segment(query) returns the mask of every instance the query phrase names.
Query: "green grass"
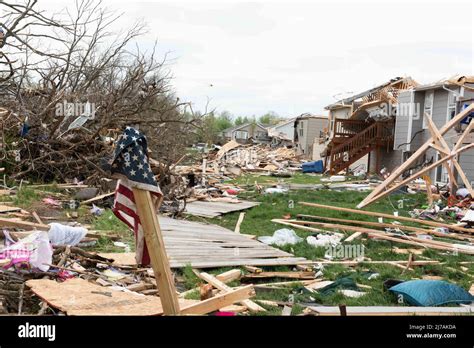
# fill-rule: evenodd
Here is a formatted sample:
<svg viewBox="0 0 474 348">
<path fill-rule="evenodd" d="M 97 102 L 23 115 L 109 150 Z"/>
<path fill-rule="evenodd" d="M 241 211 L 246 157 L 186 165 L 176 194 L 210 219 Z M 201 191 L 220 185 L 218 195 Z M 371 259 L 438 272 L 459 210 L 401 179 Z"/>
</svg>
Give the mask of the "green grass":
<svg viewBox="0 0 474 348">
<path fill-rule="evenodd" d="M 382 306 L 399 305 L 395 297 L 383 289 L 383 282 L 388 279 L 398 279 L 402 280 L 419 279 L 424 275 L 437 275 L 466 289 L 470 288 L 474 271 L 473 265 L 465 266 L 469 269 L 467 273 L 459 269 L 459 261 L 474 261 L 474 256 L 462 254 L 456 255 L 446 252 L 428 249 L 415 259 L 421 260 L 425 257 L 446 264 L 424 266 L 405 271 L 392 265 L 363 263 L 351 268 L 340 265 L 325 265 L 324 270 L 324 279 L 334 280 L 342 276 L 351 275 L 358 284 L 369 285 L 371 289 L 360 288 L 366 294 L 359 298 L 348 298 L 339 293 L 327 296 L 311 293 L 312 302 L 325 305 L 336 305 L 340 304 L 364 306 Z M 288 227 L 270 222 L 275 218 L 280 218 L 289 214 L 293 219 L 299 214 L 317 215 L 363 221 L 378 221 L 375 217 L 304 206 L 297 203 L 303 201 L 335 206 L 353 208 L 366 196 L 368 192 L 346 191 L 325 190 L 293 190 L 286 194 L 260 195 L 250 192 L 244 193 L 240 197 L 260 201 L 260 205 L 247 211 L 240 232 L 260 236 L 273 234 L 276 230 Z M 394 194 L 369 206 L 366 210 L 390 214 L 397 210 L 401 216 L 409 216 L 408 211 L 426 204 L 425 194 Z M 375 260 L 407 260 L 408 255 L 394 253 L 392 247 L 413 248 L 409 245 L 384 241 L 379 241 L 363 238 L 353 240 L 352 244 L 365 244 L 365 257 Z M 313 260 L 321 260 L 324 256 L 326 249 L 312 247 L 304 241 L 295 245 L 288 245 L 279 248 L 298 256 Z M 257 293 L 256 299 L 287 301 L 290 294 L 295 295 L 295 303 L 309 300 L 308 294 L 299 294 L 294 288 Z M 206 221 L 234 230 L 240 211 Z M 248 181 L 251 185 L 256 178 L 259 183 L 278 178 L 252 176 L 251 178 L 239 178 L 239 183 Z M 270 311 L 258 315 L 281 314 L 281 308 L 263 306 Z M 378 278 L 369 281 L 363 273 L 369 271 L 381 274 Z M 297 234 L 304 239 L 314 233 L 307 231 L 294 229 Z M 269 270 L 291 270 L 293 266 L 265 267 Z M 308 182 L 320 180 L 311 176 L 300 180 Z M 293 314 L 301 312 L 301 308 L 295 305 Z M 215 269 L 212 273 L 220 273 L 222 269 Z M 278 281 L 286 279 L 267 280 L 262 282 Z M 190 218 L 202 221 L 202 218 Z"/>
</svg>

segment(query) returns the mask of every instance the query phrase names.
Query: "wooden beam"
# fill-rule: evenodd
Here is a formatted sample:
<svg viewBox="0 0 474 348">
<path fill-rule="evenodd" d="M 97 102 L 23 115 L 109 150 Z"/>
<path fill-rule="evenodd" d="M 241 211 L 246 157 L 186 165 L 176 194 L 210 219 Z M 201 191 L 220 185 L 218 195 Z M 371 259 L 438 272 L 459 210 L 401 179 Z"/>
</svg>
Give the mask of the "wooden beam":
<svg viewBox="0 0 474 348">
<path fill-rule="evenodd" d="M 361 208 L 379 198 L 379 195 L 390 185 L 405 172 L 405 170 L 415 163 L 416 160 L 427 150 L 430 145 L 434 140 L 432 136 L 429 140 L 419 147 L 417 151 L 411 156 L 398 168 L 381 184 L 374 189 L 357 207 Z M 440 129 L 440 134 L 443 135 L 461 121 L 474 110 L 474 104 L 471 104 L 465 109 L 460 112 Z"/>
<path fill-rule="evenodd" d="M 424 116 L 427 122 L 429 130 L 433 138 L 435 143 L 441 146 L 445 150 L 439 153 L 442 158 L 447 156 L 451 151 L 451 150 L 443 137 L 434 123 L 431 117 L 429 117 L 427 113 L 424 113 Z M 450 192 L 453 193 L 454 186 L 458 187 L 453 171 L 452 158 L 449 163 L 444 161 L 443 165 L 446 169 L 448 173 L 449 177 L 449 182 Z"/>
<path fill-rule="evenodd" d="M 411 231 L 420 234 L 429 234 L 434 235 L 440 237 L 448 238 L 452 238 L 460 240 L 466 240 L 472 242 L 474 240 L 468 236 L 464 236 L 456 233 L 446 233 L 429 230 L 422 228 L 396 224 L 384 223 L 366 221 L 343 219 L 326 217 L 302 214 L 298 214 L 297 217 L 310 218 L 329 221 L 340 222 L 346 224 L 353 224 L 365 226 L 369 226 L 383 228 L 397 228 L 401 230 Z M 358 237 L 359 235 L 356 236 L 351 239 L 352 235 L 345 240 L 347 242 Z"/>
<path fill-rule="evenodd" d="M 163 309 L 164 315 L 178 315 L 180 310 L 173 277 L 171 271 L 157 215 L 157 209 L 152 200 L 151 192 L 137 188 L 133 188 L 133 192 L 137 210 L 143 230 L 154 274 L 156 280 Z"/>
<path fill-rule="evenodd" d="M 314 203 L 303 202 L 299 202 L 299 204 L 325 209 L 353 213 L 370 216 L 381 217 L 396 220 L 405 221 L 427 225 L 437 227 L 444 227 L 453 230 L 461 232 L 470 233 L 474 233 L 474 229 L 470 229 L 459 226 L 453 225 L 446 223 L 411 218 L 400 216 L 396 216 L 383 213 L 374 212 L 355 209 L 339 207 L 335 207 L 331 206 Z"/>
<path fill-rule="evenodd" d="M 240 233 L 240 227 L 243 221 L 245 216 L 245 212 L 241 212 L 239 215 L 238 221 L 237 221 L 234 232 L 236 233 Z"/>
<path fill-rule="evenodd" d="M 232 304 L 249 298 L 255 295 L 255 291 L 253 285 L 249 285 L 218 295 L 208 299 L 185 307 L 181 309 L 181 314 L 186 315 L 203 315 L 215 311 Z"/>
<path fill-rule="evenodd" d="M 211 285 L 215 287 L 215 288 L 225 292 L 229 292 L 233 290 L 235 290 L 234 289 L 230 287 L 223 282 L 219 280 L 215 277 L 207 273 L 203 272 L 199 273 L 199 271 L 197 274 L 200 279 L 202 279 Z M 255 312 L 266 311 L 264 308 L 258 305 L 250 300 L 246 299 L 246 300 L 239 301 L 239 303 L 246 307 L 251 311 Z"/>
<path fill-rule="evenodd" d="M 20 221 L 16 219 L 0 218 L 0 226 L 15 227 L 21 228 L 24 229 L 35 229 L 45 231 L 49 231 L 50 227 L 49 225 L 43 224 L 34 223 L 26 221 Z"/>
<path fill-rule="evenodd" d="M 419 171 L 408 178 L 403 180 L 395 185 L 387 189 L 382 193 L 380 193 L 377 197 L 372 199 L 368 201 L 368 203 L 363 205 L 359 204 L 356 208 L 361 208 L 377 200 L 378 200 L 392 192 L 396 190 L 400 187 L 406 184 L 428 172 L 435 168 L 446 161 L 454 157 L 458 154 L 469 149 L 474 147 L 474 144 L 469 144 L 459 149 L 452 153 L 448 156 L 444 157 Z"/>
</svg>

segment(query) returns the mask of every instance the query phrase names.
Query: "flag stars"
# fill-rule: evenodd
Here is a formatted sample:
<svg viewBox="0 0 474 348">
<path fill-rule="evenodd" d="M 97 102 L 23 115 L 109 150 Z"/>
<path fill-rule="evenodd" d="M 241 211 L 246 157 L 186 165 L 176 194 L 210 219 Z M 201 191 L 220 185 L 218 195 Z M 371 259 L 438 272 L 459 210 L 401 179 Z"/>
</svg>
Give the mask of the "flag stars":
<svg viewBox="0 0 474 348">
<path fill-rule="evenodd" d="M 138 161 L 138 157 L 139 158 L 137 155 L 133 155 L 132 157 L 133 161 Z"/>
<path fill-rule="evenodd" d="M 136 175 L 136 171 L 132 169 L 130 172 L 131 177 L 132 176 L 135 176 Z"/>
<path fill-rule="evenodd" d="M 130 167 L 130 162 L 128 161 L 126 161 L 124 165 L 126 166 L 124 167 Z"/>
</svg>

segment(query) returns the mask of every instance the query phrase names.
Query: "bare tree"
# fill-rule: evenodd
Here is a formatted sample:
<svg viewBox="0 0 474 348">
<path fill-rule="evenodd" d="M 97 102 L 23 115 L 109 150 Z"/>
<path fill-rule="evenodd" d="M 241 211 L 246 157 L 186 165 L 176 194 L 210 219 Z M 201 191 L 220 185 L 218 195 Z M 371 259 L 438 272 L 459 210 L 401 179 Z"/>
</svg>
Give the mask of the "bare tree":
<svg viewBox="0 0 474 348">
<path fill-rule="evenodd" d="M 166 169 L 183 154 L 187 140 L 201 120 L 192 113 L 184 112 L 189 104 L 181 102 L 174 94 L 171 84 L 171 76 L 166 66 L 166 57 L 159 59 L 154 48 L 151 52 L 141 52 L 138 46 L 132 45 L 147 31 L 143 24 L 137 23 L 122 33 L 112 34 L 112 26 L 120 16 L 101 8 L 101 1 L 77 0 L 74 7 L 66 9 L 60 14 L 48 16 L 36 9 L 36 0 L 29 0 L 20 5 L 0 1 L 0 9 L 2 13 L 0 26 L 5 32 L 0 57 L 4 59 L 5 72 L 0 81 L 0 106 L 9 111 L 2 117 L 3 161 L 13 178 L 31 177 L 45 181 L 78 178 L 94 182 L 108 173 L 101 167 L 110 154 L 112 141 L 126 125 L 139 126 L 148 136 L 152 154 Z M 86 109 L 78 113 L 70 106 L 87 105 Z"/>
</svg>

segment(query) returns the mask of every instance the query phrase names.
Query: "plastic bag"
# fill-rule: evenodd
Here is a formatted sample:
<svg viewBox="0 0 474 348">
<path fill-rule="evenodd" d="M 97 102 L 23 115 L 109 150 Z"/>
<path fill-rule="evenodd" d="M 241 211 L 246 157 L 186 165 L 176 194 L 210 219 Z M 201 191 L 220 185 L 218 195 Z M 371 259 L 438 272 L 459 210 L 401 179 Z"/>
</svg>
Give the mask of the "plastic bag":
<svg viewBox="0 0 474 348">
<path fill-rule="evenodd" d="M 51 223 L 49 233 L 49 239 L 53 245 L 69 245 L 73 246 L 78 244 L 85 236 L 87 233 L 87 229 L 80 227 L 74 227 L 65 225 L 58 223 Z"/>
<path fill-rule="evenodd" d="M 293 230 L 289 229 L 281 229 L 274 232 L 273 236 L 262 236 L 258 238 L 258 240 L 266 244 L 274 244 L 278 246 L 282 246 L 288 244 L 295 244 L 301 242 L 303 239 L 296 235 L 296 234 Z"/>
<path fill-rule="evenodd" d="M 0 259 L 9 259 L 10 263 L 2 267 L 7 269 L 13 266 L 18 269 L 23 268 L 37 269 L 44 272 L 48 270 L 52 261 L 53 250 L 50 244 L 47 232 L 41 231 L 33 233 L 15 243 L 6 230 L 4 232 L 6 239 L 7 246 L 0 251 Z"/>
</svg>

